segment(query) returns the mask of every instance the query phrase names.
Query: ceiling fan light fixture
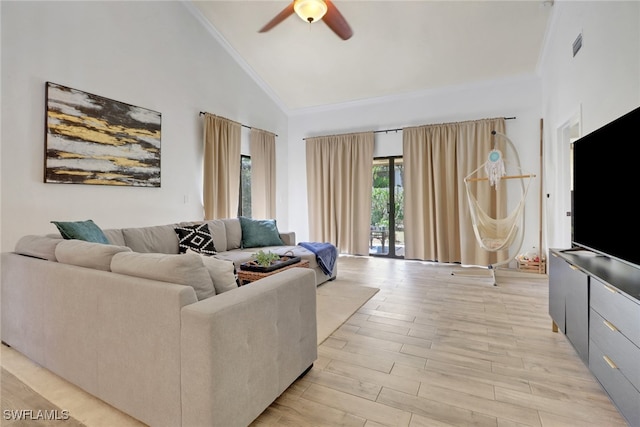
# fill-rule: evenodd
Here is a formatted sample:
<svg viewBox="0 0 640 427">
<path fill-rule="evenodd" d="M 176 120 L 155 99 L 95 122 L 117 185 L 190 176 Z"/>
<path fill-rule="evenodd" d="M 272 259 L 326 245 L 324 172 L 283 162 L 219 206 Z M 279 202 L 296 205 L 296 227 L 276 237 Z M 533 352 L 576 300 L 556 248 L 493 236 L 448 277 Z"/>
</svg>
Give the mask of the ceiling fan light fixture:
<svg viewBox="0 0 640 427">
<path fill-rule="evenodd" d="M 326 3 L 322 0 L 295 0 L 294 5 L 294 9 L 298 16 L 303 20 L 310 23 L 316 22 L 320 20 L 325 15 L 327 11 L 327 7 Z"/>
</svg>

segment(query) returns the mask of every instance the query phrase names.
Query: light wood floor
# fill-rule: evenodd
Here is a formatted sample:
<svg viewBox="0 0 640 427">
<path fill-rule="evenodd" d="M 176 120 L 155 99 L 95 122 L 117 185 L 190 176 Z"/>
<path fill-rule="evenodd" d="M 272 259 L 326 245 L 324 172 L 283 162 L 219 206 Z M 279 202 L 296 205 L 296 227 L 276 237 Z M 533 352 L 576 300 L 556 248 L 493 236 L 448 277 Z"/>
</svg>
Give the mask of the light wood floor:
<svg viewBox="0 0 640 427">
<path fill-rule="evenodd" d="M 464 426 L 623 426 L 627 425 L 563 335 L 551 332 L 551 321 L 548 315 L 548 281 L 546 276 L 530 274 L 498 274 L 498 287 L 492 286 L 492 279 L 468 276 L 476 273 L 487 276 L 485 271 L 410 261 L 349 257 L 340 257 L 339 276 L 382 289 L 375 296 L 319 347 L 319 359 L 309 373 L 293 385 L 254 422 L 252 426 L 409 426 L 413 427 Z"/>
<path fill-rule="evenodd" d="M 340 257 L 339 262 L 339 280 L 380 288 L 379 292 L 319 347 L 319 358 L 310 372 L 295 383 L 254 422 L 252 426 L 361 426 L 368 427 L 391 426 L 431 427 L 450 426 L 489 426 L 504 427 L 527 426 L 626 426 L 625 422 L 562 334 L 551 332 L 551 320 L 548 315 L 548 283 L 545 275 L 499 274 L 497 288 L 485 272 L 419 262 L 362 257 Z M 99 406 L 101 423 L 86 424 L 90 427 L 139 426 L 137 422 L 105 404 Z M 58 406 L 79 414 L 74 405 L 87 406 L 86 398 L 75 397 L 82 392 L 69 385 L 58 385 L 53 388 L 61 401 Z M 48 373 L 26 360 L 11 360 L 20 372 L 31 371 L 42 377 Z M 9 362 L 15 352 L 6 351 L 2 364 Z M 469 276 L 477 273 L 486 277 Z M 58 379 L 54 384 L 65 384 Z"/>
<path fill-rule="evenodd" d="M 85 427 L 79 422 L 71 417 L 70 414 L 65 412 L 45 399 L 3 368 L 0 377 L 1 384 L 0 391 L 0 407 L 2 410 L 2 420 L 0 423 L 3 427 L 16 427 L 27 426 L 30 424 L 40 427 L 57 427 L 61 425 L 65 427 Z M 17 410 L 19 414 L 14 413 Z"/>
</svg>

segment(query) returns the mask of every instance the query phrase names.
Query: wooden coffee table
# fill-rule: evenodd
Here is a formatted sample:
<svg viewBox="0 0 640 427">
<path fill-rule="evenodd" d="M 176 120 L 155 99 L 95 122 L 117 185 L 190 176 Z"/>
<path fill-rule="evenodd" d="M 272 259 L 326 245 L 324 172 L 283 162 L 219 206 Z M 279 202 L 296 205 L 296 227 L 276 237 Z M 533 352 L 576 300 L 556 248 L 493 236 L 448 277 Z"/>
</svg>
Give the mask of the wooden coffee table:
<svg viewBox="0 0 640 427">
<path fill-rule="evenodd" d="M 268 272 L 258 272 L 239 269 L 237 273 L 241 286 L 246 284 L 260 279 L 266 277 L 273 275 L 292 268 L 300 267 L 305 268 L 309 268 L 309 260 L 302 260 L 298 262 L 279 269 Z"/>
</svg>

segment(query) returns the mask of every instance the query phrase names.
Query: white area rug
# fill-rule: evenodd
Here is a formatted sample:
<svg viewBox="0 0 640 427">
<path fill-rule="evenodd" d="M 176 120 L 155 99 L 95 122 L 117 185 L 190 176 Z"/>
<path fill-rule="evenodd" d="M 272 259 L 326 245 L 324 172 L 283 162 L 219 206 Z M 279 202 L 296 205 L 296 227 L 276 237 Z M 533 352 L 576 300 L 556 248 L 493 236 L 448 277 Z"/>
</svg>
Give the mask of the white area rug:
<svg viewBox="0 0 640 427">
<path fill-rule="evenodd" d="M 317 312 L 318 346 L 347 320 L 361 307 L 380 290 L 377 288 L 355 285 L 338 279 L 331 282 L 327 282 L 317 287 Z"/>
</svg>

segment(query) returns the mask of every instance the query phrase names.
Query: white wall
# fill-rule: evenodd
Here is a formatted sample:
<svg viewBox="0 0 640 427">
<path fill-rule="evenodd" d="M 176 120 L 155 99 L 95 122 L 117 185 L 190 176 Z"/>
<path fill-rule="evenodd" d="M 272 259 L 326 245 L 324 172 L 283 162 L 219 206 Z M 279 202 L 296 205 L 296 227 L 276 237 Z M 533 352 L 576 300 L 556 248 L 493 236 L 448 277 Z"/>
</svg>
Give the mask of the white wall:
<svg viewBox="0 0 640 427">
<path fill-rule="evenodd" d="M 561 1 L 555 3 L 552 18 L 552 25 L 548 34 L 546 48 L 541 62 L 543 94 L 543 115 L 545 123 L 545 193 L 549 194 L 545 208 L 548 218 L 547 235 L 548 247 L 570 247 L 570 220 L 564 213 L 570 209 L 568 147 L 562 146 L 558 129 L 575 118 L 579 119 L 583 136 L 616 118 L 640 106 L 640 2 L 632 1 L 621 2 L 615 1 Z M 583 35 L 583 46 L 576 56 L 572 56 L 572 44 L 581 31 Z"/>
<path fill-rule="evenodd" d="M 304 137 L 503 116 L 518 116 L 507 124 L 507 133 L 518 146 L 524 169 L 538 173 L 539 118 L 544 117 L 545 141 L 545 193 L 551 193 L 544 206 L 548 216 L 547 247 L 564 246 L 568 236 L 552 223 L 563 221 L 564 207 L 549 202 L 560 199 L 567 167 L 558 156 L 558 128 L 578 115 L 583 135 L 640 105 L 640 2 L 582 2 L 556 1 L 541 67 L 541 78 L 530 76 L 509 79 L 294 112 L 287 117 L 273 100 L 243 71 L 183 4 L 175 2 L 0 2 L 2 71 L 1 82 L 1 250 L 11 250 L 20 235 L 54 232 L 51 220 L 93 219 L 104 228 L 158 224 L 202 217 L 201 190 L 201 156 L 202 124 L 198 112 L 204 110 L 278 133 L 277 216 L 280 228 L 297 231 L 299 241 L 308 239 Z M 42 184 L 44 156 L 44 89 L 46 80 L 162 112 L 162 187 L 158 189 Z M 538 244 L 538 179 L 529 195 L 524 250 Z M 376 134 L 376 156 L 401 154 L 401 133 Z M 571 55 L 571 44 L 581 30 L 585 45 L 574 59 Z"/>
<path fill-rule="evenodd" d="M 541 105 L 541 92 L 540 79 L 535 76 L 524 76 L 461 87 L 452 87 L 421 93 L 406 95 L 296 112 L 290 115 L 289 134 L 289 176 L 296 178 L 289 181 L 289 223 L 296 232 L 299 240 L 307 240 L 309 235 L 306 185 L 305 146 L 303 138 L 307 137 L 382 129 L 499 117 L 517 116 L 516 120 L 507 120 L 507 134 L 517 147 L 522 164 L 522 169 L 539 175 L 539 161 Z M 538 245 L 539 227 L 538 181 L 534 181 L 530 190 L 526 211 L 526 231 L 523 251 Z M 375 156 L 402 155 L 402 132 L 376 134 Z"/>
<path fill-rule="evenodd" d="M 21 235 L 55 232 L 51 220 L 82 220 L 90 218 L 103 228 L 152 225 L 202 218 L 202 122 L 198 111 L 206 111 L 277 133 L 278 167 L 285 175 L 278 178 L 286 181 L 286 156 L 280 154 L 286 147 L 288 117 L 236 63 L 188 9 L 180 2 L 46 2 L 0 2 L 2 25 L 2 122 L 1 145 L 2 251 L 12 250 Z M 115 187 L 43 183 L 45 91 L 46 80 L 162 113 L 162 131 L 161 188 Z M 286 226 L 286 209 L 278 203 L 278 216 Z M 280 203 L 287 197 L 279 191 L 277 196 Z"/>
</svg>

